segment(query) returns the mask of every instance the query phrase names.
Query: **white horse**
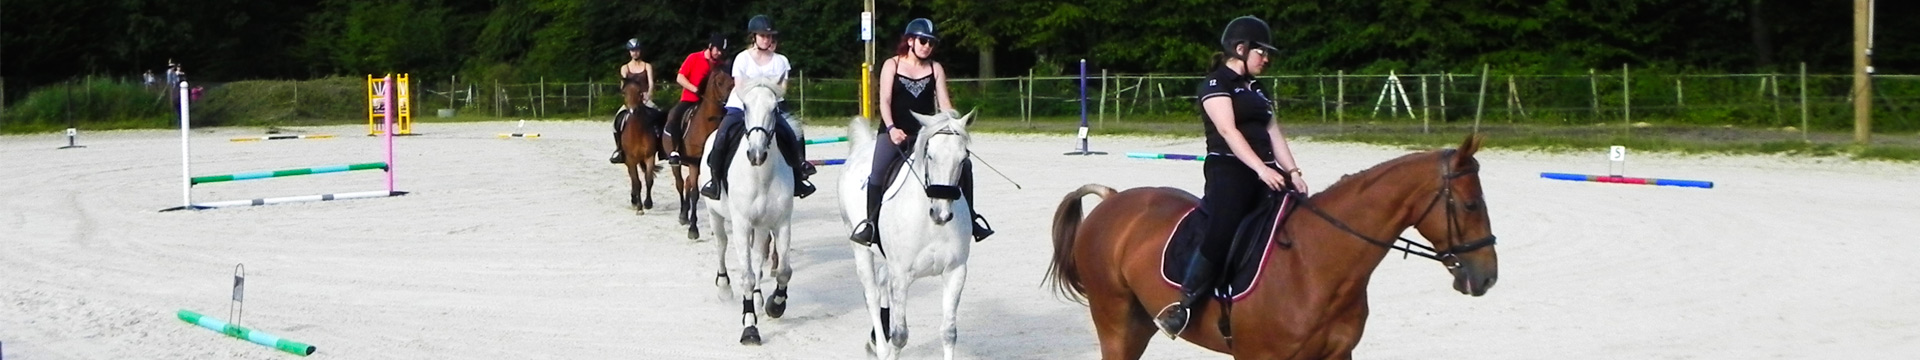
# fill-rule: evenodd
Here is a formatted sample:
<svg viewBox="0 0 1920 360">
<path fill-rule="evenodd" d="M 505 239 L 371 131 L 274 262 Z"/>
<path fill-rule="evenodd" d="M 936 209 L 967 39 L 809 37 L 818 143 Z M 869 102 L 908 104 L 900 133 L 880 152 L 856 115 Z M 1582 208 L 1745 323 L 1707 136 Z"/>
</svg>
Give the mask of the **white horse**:
<svg viewBox="0 0 1920 360">
<path fill-rule="evenodd" d="M 895 359 L 906 343 L 908 333 L 903 311 L 891 311 L 895 301 L 907 298 L 909 289 L 916 278 L 943 275 L 943 348 L 946 359 L 953 359 L 957 337 L 957 311 L 968 268 L 972 228 L 970 204 L 959 196 L 958 184 L 970 141 L 966 126 L 973 115 L 961 116 L 948 112 L 932 116 L 914 115 L 923 127 L 904 166 L 894 178 L 878 215 L 879 243 L 874 246 L 852 244 L 857 273 L 862 282 L 873 332 L 869 339 L 869 349 L 878 358 Z M 866 200 L 866 182 L 871 166 L 875 134 L 865 118 L 855 117 L 848 126 L 851 149 L 839 187 L 844 219 L 850 227 L 865 218 Z M 874 346 L 885 342 L 891 346 Z"/>
<path fill-rule="evenodd" d="M 783 121 L 774 113 L 782 92 L 775 79 L 746 79 L 736 85 L 733 96 L 742 98 L 745 106 L 744 123 L 745 132 L 727 168 L 728 178 L 718 201 L 701 197 L 713 219 L 719 260 L 716 284 L 723 299 L 738 295 L 743 304 L 742 313 L 743 332 L 740 341 L 744 345 L 759 345 L 762 340 L 756 327 L 758 319 L 754 304 L 761 295 L 760 285 L 763 270 L 772 269 L 777 286 L 765 303 L 765 313 L 772 318 L 780 318 L 786 309 L 787 287 L 792 271 L 787 255 L 791 240 L 790 227 L 794 195 L 794 173 L 776 144 L 774 121 Z M 708 138 L 704 153 L 713 155 L 712 148 L 719 140 L 720 132 L 716 132 Z M 711 181 L 716 171 L 709 169 L 701 174 L 701 183 Z M 729 272 L 742 275 L 740 283 L 729 285 Z M 733 264 L 726 261 L 731 250 L 740 263 Z M 743 240 L 730 249 L 729 239 Z M 800 124 L 789 124 L 796 132 Z"/>
</svg>

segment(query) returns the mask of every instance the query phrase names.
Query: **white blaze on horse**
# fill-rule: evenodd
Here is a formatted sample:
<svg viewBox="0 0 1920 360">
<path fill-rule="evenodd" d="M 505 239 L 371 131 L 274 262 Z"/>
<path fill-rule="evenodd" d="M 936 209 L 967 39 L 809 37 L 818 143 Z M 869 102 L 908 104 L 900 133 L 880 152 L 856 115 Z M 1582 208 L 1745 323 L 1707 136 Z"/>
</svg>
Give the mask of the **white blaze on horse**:
<svg viewBox="0 0 1920 360">
<path fill-rule="evenodd" d="M 960 116 L 952 111 L 931 116 L 914 114 L 923 127 L 909 155 L 901 157 L 906 162 L 892 179 L 877 220 L 878 243 L 872 246 L 853 245 L 857 273 L 862 282 L 873 332 L 869 339 L 870 350 L 880 359 L 895 359 L 906 343 L 908 333 L 903 311 L 891 311 L 897 300 L 906 299 L 912 282 L 917 278 L 941 275 L 943 282 L 943 350 L 946 359 L 953 359 L 958 335 L 956 325 L 958 307 L 968 268 L 967 261 L 973 241 L 970 204 L 960 196 L 959 184 L 963 162 L 969 155 L 970 136 L 965 128 L 973 115 Z M 865 118 L 856 117 L 849 124 L 850 152 L 839 188 L 844 221 L 850 226 L 865 218 L 867 186 L 879 186 L 866 183 L 871 166 L 876 134 Z"/>
<path fill-rule="evenodd" d="M 776 79 L 743 79 L 736 84 L 734 96 L 742 97 L 746 106 L 743 125 L 745 130 L 727 169 L 728 178 L 718 200 L 701 198 L 706 204 L 714 224 L 719 261 L 716 283 L 722 298 L 738 295 L 742 302 L 743 333 L 740 342 L 745 345 L 760 345 L 754 301 L 761 296 L 761 272 L 771 268 L 777 285 L 765 304 L 767 317 L 780 318 L 786 309 L 787 287 L 792 271 L 787 256 L 791 241 L 790 227 L 794 200 L 794 172 L 784 159 L 776 142 L 774 121 L 784 121 L 774 112 L 782 93 Z M 712 148 L 720 139 L 709 137 L 702 152 L 713 157 Z M 701 183 L 712 181 L 713 169 L 701 172 Z M 730 287 L 728 273 L 741 274 L 740 282 Z M 742 240 L 730 250 L 728 244 L 732 239 Z M 730 253 L 739 263 L 727 262 Z M 788 124 L 797 131 L 800 124 Z"/>
</svg>

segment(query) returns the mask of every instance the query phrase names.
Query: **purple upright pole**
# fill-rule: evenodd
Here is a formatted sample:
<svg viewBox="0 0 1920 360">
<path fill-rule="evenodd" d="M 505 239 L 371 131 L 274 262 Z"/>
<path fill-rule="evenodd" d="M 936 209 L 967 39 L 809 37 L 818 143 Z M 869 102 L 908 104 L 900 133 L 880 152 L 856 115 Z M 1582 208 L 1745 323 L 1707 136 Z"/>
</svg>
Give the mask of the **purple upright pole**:
<svg viewBox="0 0 1920 360">
<path fill-rule="evenodd" d="M 1088 138 L 1089 126 L 1087 115 L 1087 71 L 1085 59 L 1080 59 L 1080 93 L 1081 121 L 1078 131 L 1078 135 L 1080 142 L 1079 148 L 1076 151 L 1065 153 L 1065 155 L 1103 155 L 1107 153 L 1103 152 L 1090 151 Z"/>
</svg>

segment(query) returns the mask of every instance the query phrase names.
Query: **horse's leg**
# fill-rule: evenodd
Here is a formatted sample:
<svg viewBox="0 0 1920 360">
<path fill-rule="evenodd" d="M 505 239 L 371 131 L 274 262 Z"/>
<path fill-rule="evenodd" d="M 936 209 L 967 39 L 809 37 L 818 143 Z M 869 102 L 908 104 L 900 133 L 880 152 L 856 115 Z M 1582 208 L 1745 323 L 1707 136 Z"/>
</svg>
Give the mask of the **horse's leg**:
<svg viewBox="0 0 1920 360">
<path fill-rule="evenodd" d="M 889 274 L 888 283 L 889 298 L 893 300 L 903 300 L 908 298 L 910 288 L 915 279 L 914 274 L 907 270 L 906 264 L 888 263 L 888 270 Z M 908 328 L 904 311 L 890 312 L 889 322 L 888 337 L 892 346 L 892 351 L 896 354 L 902 350 L 908 340 Z"/>
<path fill-rule="evenodd" d="M 769 252 L 771 261 L 769 265 L 773 267 L 773 275 L 776 281 L 776 287 L 771 296 L 767 299 L 766 310 L 767 315 L 772 318 L 778 318 L 782 317 L 787 307 L 788 298 L 788 284 L 791 277 L 792 269 L 787 255 L 790 248 L 790 225 L 782 224 L 776 229 L 770 243 L 771 247 Z"/>
<path fill-rule="evenodd" d="M 754 303 L 760 294 L 758 287 L 760 280 L 760 265 L 755 264 L 756 260 L 764 259 L 764 253 L 761 249 L 760 235 L 744 220 L 731 220 L 727 231 L 743 236 L 740 251 L 736 256 L 742 261 L 742 281 L 735 285 L 742 302 L 742 319 L 743 329 L 740 341 L 741 345 L 761 345 L 761 338 L 757 329 L 758 316 Z"/>
<path fill-rule="evenodd" d="M 674 179 L 670 185 L 675 189 L 680 208 L 676 210 L 677 217 L 680 225 L 686 225 L 688 222 L 689 214 L 686 199 L 686 191 L 679 185 L 682 181 L 682 175 L 680 166 L 674 165 L 670 165 L 669 167 Z"/>
<path fill-rule="evenodd" d="M 694 166 L 689 168 L 689 176 L 682 182 L 683 202 L 687 213 L 688 239 L 699 239 L 698 213 L 697 209 L 701 201 L 701 197 L 698 193 L 697 188 L 700 176 L 700 170 L 699 166 Z"/>
<path fill-rule="evenodd" d="M 1088 295 L 1088 301 L 1096 332 L 1100 343 L 1103 359 L 1140 359 L 1152 337 L 1158 331 L 1151 321 L 1151 317 L 1139 303 L 1133 300 L 1131 294 L 1105 294 L 1096 293 Z"/>
<path fill-rule="evenodd" d="M 723 300 L 728 299 L 733 297 L 732 285 L 729 276 L 729 264 L 727 260 L 728 252 L 731 251 L 728 247 L 729 239 L 725 231 L 716 232 L 715 241 L 718 264 L 715 280 L 718 298 Z"/>
<path fill-rule="evenodd" d="M 887 348 L 875 346 L 885 341 L 882 331 L 885 327 L 882 321 L 883 314 L 881 310 L 886 304 L 882 302 L 882 290 L 884 285 L 877 276 L 874 260 L 876 254 L 867 247 L 847 242 L 854 253 L 854 263 L 856 267 L 856 272 L 863 289 L 863 294 L 870 321 L 869 341 L 866 345 L 870 354 L 877 358 L 883 355 L 881 351 Z"/>
<path fill-rule="evenodd" d="M 642 187 L 642 180 L 639 174 L 638 165 L 629 158 L 625 165 L 628 174 L 630 179 L 630 186 L 629 203 L 634 206 L 636 213 L 644 214 L 644 209 L 640 207 L 640 202 Z"/>
<path fill-rule="evenodd" d="M 658 167 L 655 160 L 649 159 L 642 163 L 645 175 L 642 179 L 644 183 L 644 189 L 642 192 L 644 199 L 642 209 L 652 209 L 654 205 L 651 192 L 653 185 L 656 181 Z"/>
<path fill-rule="evenodd" d="M 945 360 L 953 360 L 958 336 L 957 327 L 957 312 L 963 290 L 968 269 L 968 265 L 963 262 L 945 272 L 945 287 L 943 293 L 943 322 L 942 326 L 943 338 L 942 342 Z"/>
<path fill-rule="evenodd" d="M 1365 325 L 1369 312 L 1369 307 L 1365 300 L 1367 295 L 1365 289 L 1362 289 L 1354 296 L 1362 300 L 1353 302 L 1343 313 L 1331 319 L 1326 336 L 1326 348 L 1332 351 L 1327 358 L 1332 359 L 1353 359 L 1352 353 L 1359 343 L 1363 334 Z"/>
</svg>

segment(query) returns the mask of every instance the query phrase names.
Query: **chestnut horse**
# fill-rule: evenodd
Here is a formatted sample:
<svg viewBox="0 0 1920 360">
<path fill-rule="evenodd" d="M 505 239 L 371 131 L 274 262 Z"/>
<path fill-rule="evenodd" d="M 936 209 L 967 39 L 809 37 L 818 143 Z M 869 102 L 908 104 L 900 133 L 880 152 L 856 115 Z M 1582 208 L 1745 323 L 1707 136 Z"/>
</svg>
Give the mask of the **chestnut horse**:
<svg viewBox="0 0 1920 360">
<path fill-rule="evenodd" d="M 630 201 L 637 211 L 642 214 L 653 207 L 651 190 L 658 172 L 656 156 L 662 155 L 662 133 L 661 128 L 665 120 L 660 110 L 643 106 L 644 92 L 648 86 L 627 83 L 622 86 L 625 107 L 616 114 L 616 118 L 625 117 L 624 121 L 615 121 L 623 126 L 618 130 L 620 146 L 625 160 L 624 164 L 631 181 Z"/>
<path fill-rule="evenodd" d="M 1271 239 L 1267 261 L 1245 298 L 1228 306 L 1216 301 L 1198 307 L 1181 337 L 1200 346 L 1241 359 L 1349 359 L 1361 338 L 1369 311 L 1367 288 L 1371 275 L 1392 247 L 1438 261 L 1454 276 L 1453 287 L 1464 295 L 1481 296 L 1496 282 L 1497 258 L 1474 155 L 1480 144 L 1478 136 L 1469 136 L 1459 148 L 1410 154 L 1348 176 L 1299 205 Z M 1139 359 L 1156 329 L 1149 309 L 1159 309 L 1180 299 L 1179 291 L 1161 278 L 1162 250 L 1181 217 L 1199 204 L 1193 195 L 1175 188 L 1138 188 L 1121 191 L 1092 183 L 1068 194 L 1057 209 L 1053 225 L 1054 254 L 1049 276 L 1057 292 L 1089 305 L 1104 359 Z M 1400 238 L 1433 254 L 1396 246 L 1395 238 L 1411 226 L 1432 244 L 1431 248 Z M 1082 196 L 1094 193 L 1104 199 L 1082 218 Z M 1231 329 L 1231 337 L 1222 336 L 1221 325 Z"/>
<path fill-rule="evenodd" d="M 672 168 L 681 207 L 678 220 L 689 227 L 688 239 L 697 239 L 699 235 L 697 207 L 702 197 L 698 193 L 703 158 L 707 140 L 719 126 L 725 113 L 724 105 L 734 86 L 734 79 L 730 76 L 731 65 L 726 62 L 714 62 L 700 85 L 701 100 L 697 106 L 688 110 L 681 116 L 683 129 L 680 140 L 682 154 L 678 165 Z M 677 141 L 669 137 L 667 142 Z M 681 174 L 684 166 L 686 175 Z"/>
</svg>

